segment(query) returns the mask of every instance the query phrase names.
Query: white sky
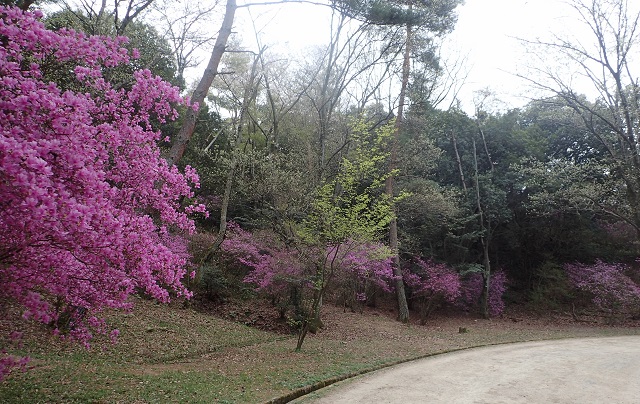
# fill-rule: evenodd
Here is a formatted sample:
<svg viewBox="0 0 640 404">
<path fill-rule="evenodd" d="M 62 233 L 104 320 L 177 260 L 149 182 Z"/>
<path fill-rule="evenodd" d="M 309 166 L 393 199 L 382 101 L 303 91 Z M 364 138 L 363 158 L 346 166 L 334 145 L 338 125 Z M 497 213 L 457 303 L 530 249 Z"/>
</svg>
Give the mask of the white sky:
<svg viewBox="0 0 640 404">
<path fill-rule="evenodd" d="M 443 48 L 443 56 L 455 59 L 466 57 L 467 82 L 459 94 L 465 111 L 473 113 L 473 92 L 487 88 L 491 90 L 502 103 L 494 106 L 500 109 L 523 106 L 535 95 L 525 81 L 514 76 L 515 73 L 525 74 L 532 63 L 519 39 L 534 40 L 539 37 L 547 37 L 554 33 L 581 37 L 572 13 L 564 0 L 467 0 L 457 9 L 458 21 L 454 32 L 450 34 Z M 251 21 L 254 20 L 258 30 L 262 30 L 261 37 L 263 44 L 273 45 L 271 49 L 293 58 L 304 57 L 305 48 L 310 45 L 324 45 L 328 42 L 331 12 L 328 7 L 306 4 L 287 3 L 282 5 L 256 6 L 237 10 L 234 30 L 242 35 L 244 45 L 255 49 L 255 40 Z M 202 66 L 186 71 L 187 77 L 195 79 L 200 77 L 211 50 L 202 48 L 201 53 Z M 219 23 L 207 23 L 203 30 L 214 35 L 219 28 Z M 629 0 L 629 7 L 637 9 L 640 5 L 640 0 Z M 224 0 L 219 0 L 220 20 L 224 11 Z M 264 0 L 239 0 L 239 4 L 260 2 Z"/>
<path fill-rule="evenodd" d="M 525 48 L 518 39 L 532 40 L 548 37 L 554 33 L 562 36 L 568 35 L 581 37 L 575 14 L 563 0 L 468 0 L 457 9 L 458 21 L 454 32 L 447 38 L 443 51 L 444 56 L 456 59 L 466 57 L 467 81 L 459 95 L 464 110 L 473 114 L 473 100 L 475 90 L 490 89 L 498 101 L 493 106 L 494 110 L 523 106 L 536 95 L 526 81 L 514 76 L 517 72 L 525 75 L 533 59 L 526 55 Z M 309 45 L 324 45 L 328 42 L 330 14 L 328 7 L 290 3 L 285 5 L 243 8 L 237 11 L 235 28 L 243 36 L 245 45 L 256 47 L 251 20 L 256 21 L 256 27 L 262 31 L 261 40 L 282 54 L 301 54 L 304 58 L 304 48 Z M 256 2 L 259 0 L 243 0 L 247 2 Z M 586 88 L 580 92 L 588 93 Z"/>
<path fill-rule="evenodd" d="M 530 62 L 520 39 L 531 40 L 547 37 L 553 32 L 559 33 L 571 24 L 566 17 L 568 13 L 566 5 L 560 0 L 467 0 L 466 4 L 459 8 L 459 16 L 455 31 L 447 38 L 452 50 L 468 55 L 469 73 L 467 83 L 459 97 L 465 102 L 466 109 L 474 109 L 469 104 L 473 97 L 473 92 L 487 87 L 496 93 L 497 98 L 510 107 L 522 106 L 528 102 L 532 92 L 525 81 L 514 76 L 517 73 L 524 74 Z"/>
<path fill-rule="evenodd" d="M 458 22 L 453 33 L 449 35 L 443 52 L 455 58 L 466 55 L 468 76 L 466 83 L 459 95 L 463 102 L 463 108 L 469 112 L 473 111 L 473 92 L 485 88 L 493 91 L 504 107 L 515 107 L 524 105 L 528 100 L 525 95 L 532 95 L 522 80 L 514 77 L 514 73 L 521 72 L 526 64 L 523 48 L 517 38 L 532 39 L 562 30 L 567 24 L 566 18 L 561 17 L 568 14 L 562 0 L 466 0 L 465 4 L 458 8 Z M 292 52 L 310 44 L 318 45 L 325 44 L 328 33 L 329 9 L 320 6 L 289 4 L 281 6 L 254 7 L 249 10 L 259 29 L 263 28 L 262 40 L 270 44 L 281 44 L 283 50 Z M 254 43 L 247 9 L 239 11 L 236 27 L 240 27 L 246 44 Z"/>
</svg>

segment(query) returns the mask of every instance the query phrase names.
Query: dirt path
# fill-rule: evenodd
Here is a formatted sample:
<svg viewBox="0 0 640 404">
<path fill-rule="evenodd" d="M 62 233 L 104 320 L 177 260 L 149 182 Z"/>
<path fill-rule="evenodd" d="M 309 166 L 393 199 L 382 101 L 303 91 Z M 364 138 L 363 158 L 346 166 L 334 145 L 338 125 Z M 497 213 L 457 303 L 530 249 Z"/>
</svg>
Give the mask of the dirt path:
<svg viewBox="0 0 640 404">
<path fill-rule="evenodd" d="M 580 339 L 512 344 L 481 348 L 440 355 L 400 365 L 337 384 L 295 401 L 299 403 L 361 403 L 366 404 L 377 403 L 492 403 L 640 403 L 640 336 L 587 339 Z"/>
</svg>

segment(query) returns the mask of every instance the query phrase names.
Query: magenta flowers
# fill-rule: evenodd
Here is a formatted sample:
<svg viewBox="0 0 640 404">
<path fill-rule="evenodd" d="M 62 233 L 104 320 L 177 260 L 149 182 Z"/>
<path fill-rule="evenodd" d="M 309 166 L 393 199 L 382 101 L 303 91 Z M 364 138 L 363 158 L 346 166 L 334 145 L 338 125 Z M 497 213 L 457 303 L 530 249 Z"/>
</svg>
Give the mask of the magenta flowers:
<svg viewBox="0 0 640 404">
<path fill-rule="evenodd" d="M 195 204 L 183 207 L 179 201 L 193 197 L 191 186 L 198 186 L 198 175 L 188 166 L 183 174 L 161 158 L 158 144 L 161 135 L 152 123 L 176 119 L 175 103 L 189 104 L 179 96 L 179 90 L 145 70 L 134 72 L 133 82 L 121 88 L 113 87 L 102 74 L 110 68 L 129 63 L 130 55 L 122 46 L 127 38 L 88 37 L 70 30 L 48 31 L 39 20 L 40 14 L 0 6 L 0 298 L 13 300 L 25 307 L 24 318 L 56 325 L 64 312 L 70 320 L 69 335 L 86 343 L 92 336 L 90 330 L 107 331 L 95 314 L 103 308 L 128 308 L 127 297 L 138 289 L 161 301 L 168 301 L 171 291 L 179 295 L 190 295 L 181 283 L 187 261 L 186 246 L 179 233 L 194 231 L 194 223 L 187 216 L 189 212 L 204 211 L 204 206 Z M 41 66 L 45 63 L 69 70 L 71 83 L 56 83 L 44 80 Z"/>
<path fill-rule="evenodd" d="M 442 302 L 452 303 L 461 295 L 461 287 L 460 276 L 453 268 L 441 263 L 436 263 L 431 260 L 425 261 L 418 257 L 414 258 L 415 267 L 413 272 L 405 271 L 403 275 L 405 283 L 412 291 L 412 298 L 418 303 L 420 311 L 421 323 L 425 324 L 427 318 L 436 307 Z"/>
<path fill-rule="evenodd" d="M 618 315 L 629 315 L 637 314 L 640 309 L 640 287 L 626 272 L 631 270 L 624 265 L 596 260 L 595 264 L 583 264 L 579 263 L 565 264 L 564 268 L 572 284 L 579 290 L 587 294 L 595 306 L 607 314 L 611 320 Z"/>
</svg>

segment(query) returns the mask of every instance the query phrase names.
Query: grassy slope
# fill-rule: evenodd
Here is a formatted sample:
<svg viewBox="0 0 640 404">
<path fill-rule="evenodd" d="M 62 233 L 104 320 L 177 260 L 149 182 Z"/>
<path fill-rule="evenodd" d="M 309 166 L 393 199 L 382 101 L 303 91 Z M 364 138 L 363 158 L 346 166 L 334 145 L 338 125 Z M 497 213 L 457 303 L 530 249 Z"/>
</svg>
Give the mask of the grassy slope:
<svg viewBox="0 0 640 404">
<path fill-rule="evenodd" d="M 346 313 L 334 307 L 325 307 L 325 329 L 318 334 L 309 336 L 301 353 L 294 353 L 295 338 L 256 330 L 187 309 L 157 305 L 149 302 L 140 302 L 132 314 L 112 316 L 111 323 L 121 330 L 120 343 L 86 351 L 74 346 L 66 346 L 53 339 L 27 340 L 22 351 L 34 358 L 30 372 L 13 374 L 0 388 L 0 402 L 157 402 L 256 403 L 265 401 L 322 380 L 410 358 L 467 347 L 499 343 L 554 338 L 640 334 L 639 328 L 590 327 L 566 321 L 535 319 L 526 317 L 498 319 L 487 321 L 461 317 L 436 319 L 427 326 L 401 325 L 384 313 L 370 312 L 363 314 Z M 459 327 L 466 327 L 469 333 L 458 334 Z"/>
</svg>

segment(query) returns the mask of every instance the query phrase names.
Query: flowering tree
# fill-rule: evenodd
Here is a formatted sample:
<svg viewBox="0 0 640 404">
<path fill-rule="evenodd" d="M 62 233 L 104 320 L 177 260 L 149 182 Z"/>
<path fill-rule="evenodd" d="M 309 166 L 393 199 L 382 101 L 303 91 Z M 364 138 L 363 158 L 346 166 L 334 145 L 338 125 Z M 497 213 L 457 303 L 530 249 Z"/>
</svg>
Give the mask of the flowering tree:
<svg viewBox="0 0 640 404">
<path fill-rule="evenodd" d="M 619 315 L 637 314 L 640 310 L 640 286 L 624 273 L 630 269 L 620 264 L 610 264 L 597 260 L 593 265 L 576 263 L 568 264 L 564 266 L 570 281 L 578 290 L 584 292 L 590 297 L 593 304 L 608 315 L 611 321 Z"/>
<path fill-rule="evenodd" d="M 389 174 L 384 172 L 385 153 L 383 148 L 393 126 L 387 125 L 370 132 L 363 123 L 356 123 L 351 134 L 353 147 L 342 160 L 338 174 L 334 178 L 325 180 L 316 190 L 316 197 L 309 209 L 309 214 L 299 223 L 291 223 L 288 248 L 279 248 L 272 245 L 257 244 L 250 234 L 232 225 L 226 240 L 220 245 L 223 251 L 251 269 L 245 280 L 256 285 L 259 290 L 282 289 L 284 285 L 294 285 L 300 293 L 300 331 L 296 350 L 300 349 L 308 331 L 315 329 L 320 322 L 320 310 L 325 293 L 340 283 L 335 281 L 350 279 L 360 285 L 353 285 L 353 293 L 363 292 L 359 288 L 368 283 L 376 283 L 388 289 L 387 279 L 393 279 L 389 259 L 390 251 L 377 242 L 381 237 L 392 216 L 392 200 L 382 193 L 384 181 Z"/>
<path fill-rule="evenodd" d="M 412 290 L 412 297 L 420 304 L 421 324 L 425 325 L 428 315 L 443 301 L 453 303 L 461 295 L 461 284 L 459 274 L 452 268 L 444 264 L 440 264 L 436 263 L 431 260 L 425 261 L 417 257 L 414 259 L 415 265 L 413 272 L 406 270 L 403 274 L 405 284 Z"/>
<path fill-rule="evenodd" d="M 95 316 L 103 308 L 130 308 L 127 297 L 138 289 L 163 302 L 169 300 L 170 291 L 178 295 L 190 295 L 181 283 L 188 257 L 180 232 L 193 232 L 194 224 L 186 214 L 197 211 L 204 212 L 203 205 L 189 204 L 185 209 L 180 202 L 193 197 L 191 186 L 199 186 L 195 170 L 187 167 L 184 174 L 161 158 L 158 143 L 162 137 L 153 125 L 178 116 L 173 104 L 189 104 L 179 96 L 179 90 L 145 70 L 134 72 L 132 84 L 116 89 L 104 78 L 109 69 L 130 63 L 131 55 L 122 47 L 127 38 L 87 37 L 71 30 L 47 31 L 39 20 L 42 13 L 24 12 L 16 8 L 0 7 L 0 208 L 0 303 L 11 301 L 24 307 L 23 318 L 53 325 L 56 332 L 87 343 L 94 332 L 108 333 L 104 321 Z M 44 79 L 43 67 L 59 64 L 74 82 L 62 85 Z M 4 355 L 0 361 L 0 378 L 16 360 Z"/>
<path fill-rule="evenodd" d="M 473 272 L 463 277 L 461 283 L 460 295 L 456 302 L 458 306 L 466 310 L 470 310 L 473 308 L 479 307 L 482 296 L 484 285 L 484 280 L 481 272 Z M 499 316 L 504 310 L 505 306 L 503 295 L 507 288 L 507 279 L 505 271 L 499 270 L 492 274 L 491 282 L 489 290 L 489 295 L 487 303 L 488 309 L 488 313 L 492 316 Z"/>
</svg>

